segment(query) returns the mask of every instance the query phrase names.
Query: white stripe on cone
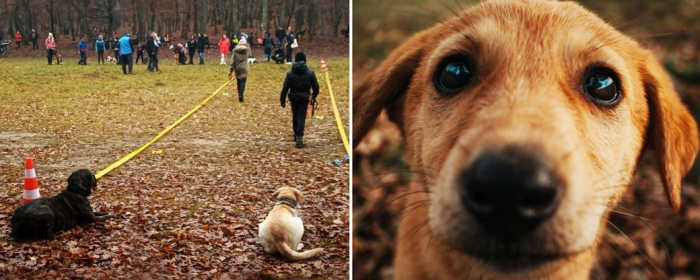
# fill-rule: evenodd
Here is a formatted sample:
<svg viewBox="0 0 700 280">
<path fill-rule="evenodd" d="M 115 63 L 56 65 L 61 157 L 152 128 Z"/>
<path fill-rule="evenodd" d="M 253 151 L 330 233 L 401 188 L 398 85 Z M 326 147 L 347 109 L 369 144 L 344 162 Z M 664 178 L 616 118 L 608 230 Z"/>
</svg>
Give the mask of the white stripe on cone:
<svg viewBox="0 0 700 280">
<path fill-rule="evenodd" d="M 25 169 L 25 178 L 34 178 L 36 177 L 35 170 L 34 168 L 30 169 Z"/>
<path fill-rule="evenodd" d="M 23 193 L 24 199 L 31 200 L 40 198 L 40 193 L 38 187 L 37 189 L 31 190 L 24 190 L 24 195 Z"/>
</svg>

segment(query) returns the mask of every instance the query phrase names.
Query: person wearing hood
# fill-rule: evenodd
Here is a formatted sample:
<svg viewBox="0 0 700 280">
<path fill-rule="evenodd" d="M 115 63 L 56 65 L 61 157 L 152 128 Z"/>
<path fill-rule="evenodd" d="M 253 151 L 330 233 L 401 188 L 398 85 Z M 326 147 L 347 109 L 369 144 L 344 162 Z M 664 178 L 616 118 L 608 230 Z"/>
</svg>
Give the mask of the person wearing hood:
<svg viewBox="0 0 700 280">
<path fill-rule="evenodd" d="M 98 35 L 98 37 L 94 44 L 95 46 L 95 51 L 97 52 L 98 64 L 99 65 L 101 60 L 103 66 L 105 62 L 104 59 L 104 53 L 106 50 L 106 43 L 103 39 L 103 35 Z"/>
<path fill-rule="evenodd" d="M 292 107 L 292 116 L 294 138 L 297 148 L 303 148 L 305 144 L 303 140 L 305 124 L 307 109 L 310 99 L 315 100 L 319 93 L 319 85 L 316 77 L 314 71 L 309 68 L 306 64 L 306 55 L 302 52 L 298 52 L 295 56 L 295 61 L 291 69 L 287 74 L 283 86 L 280 98 L 282 108 L 285 108 L 288 96 Z"/>
<path fill-rule="evenodd" d="M 239 96 L 239 102 L 243 102 L 244 98 L 244 94 L 245 86 L 249 69 L 249 65 L 247 60 L 251 53 L 246 40 L 240 40 L 236 47 L 233 50 L 233 60 L 230 67 L 229 78 L 230 81 L 235 70 L 236 79 L 237 83 L 237 88 Z"/>
<path fill-rule="evenodd" d="M 52 33 L 49 33 L 45 41 L 45 44 L 47 52 L 48 65 L 52 65 L 53 57 L 53 56 L 55 52 L 55 43 L 54 38 Z"/>
<path fill-rule="evenodd" d="M 133 74 L 132 70 L 133 68 L 133 58 L 131 44 L 131 40 L 127 31 L 123 36 L 123 37 L 119 39 L 119 47 L 120 59 L 122 67 L 123 72 L 126 76 L 127 72 L 126 69 L 128 63 L 128 70 L 129 70 L 128 74 Z"/>
<path fill-rule="evenodd" d="M 80 61 L 84 64 L 82 65 L 86 65 L 87 61 L 86 59 L 87 53 L 88 45 L 84 39 L 82 37 L 78 45 L 78 51 L 80 55 Z"/>
</svg>

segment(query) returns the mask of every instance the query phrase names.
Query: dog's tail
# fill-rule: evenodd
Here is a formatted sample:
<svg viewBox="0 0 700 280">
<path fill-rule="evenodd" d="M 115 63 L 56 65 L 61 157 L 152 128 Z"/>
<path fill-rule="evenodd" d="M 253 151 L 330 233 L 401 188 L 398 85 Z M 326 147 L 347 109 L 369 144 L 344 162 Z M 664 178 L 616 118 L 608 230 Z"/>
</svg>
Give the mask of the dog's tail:
<svg viewBox="0 0 700 280">
<path fill-rule="evenodd" d="M 313 257 L 323 251 L 323 248 L 318 248 L 301 252 L 297 252 L 293 250 L 289 247 L 287 243 L 282 241 L 277 243 L 277 248 L 280 254 L 292 260 L 296 261 L 308 259 Z"/>
</svg>

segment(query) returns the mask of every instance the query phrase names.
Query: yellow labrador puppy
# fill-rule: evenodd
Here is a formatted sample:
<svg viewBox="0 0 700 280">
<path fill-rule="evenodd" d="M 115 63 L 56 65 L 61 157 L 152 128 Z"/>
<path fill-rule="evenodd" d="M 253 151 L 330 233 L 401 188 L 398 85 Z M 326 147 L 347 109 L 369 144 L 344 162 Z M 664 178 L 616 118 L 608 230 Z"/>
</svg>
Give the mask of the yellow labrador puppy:
<svg viewBox="0 0 700 280">
<path fill-rule="evenodd" d="M 295 251 L 303 236 L 304 230 L 302 219 L 298 216 L 297 209 L 299 204 L 302 200 L 302 193 L 297 189 L 290 187 L 282 187 L 273 193 L 273 198 L 276 198 L 276 203 L 274 207 L 263 222 L 259 225 L 259 239 L 265 250 L 270 253 L 274 253 L 278 252 L 285 257 L 294 260 L 304 260 L 313 257 L 324 250 L 322 248 L 318 248 L 302 252 Z"/>
<path fill-rule="evenodd" d="M 642 153 L 648 149 L 655 153 L 669 204 L 677 211 L 680 207 L 681 179 L 692 165 L 698 151 L 698 129 L 696 123 L 675 92 L 670 79 L 651 53 L 576 3 L 549 1 L 488 1 L 416 35 L 392 52 L 388 59 L 353 90 L 354 145 L 360 143 L 384 108 L 405 138 L 406 157 L 416 180 L 405 202 L 409 209 L 399 226 L 395 265 L 396 279 L 588 279 L 600 237 L 605 230 L 608 215 L 630 183 Z M 433 41 L 437 33 L 442 37 L 436 44 L 425 44 Z"/>
</svg>

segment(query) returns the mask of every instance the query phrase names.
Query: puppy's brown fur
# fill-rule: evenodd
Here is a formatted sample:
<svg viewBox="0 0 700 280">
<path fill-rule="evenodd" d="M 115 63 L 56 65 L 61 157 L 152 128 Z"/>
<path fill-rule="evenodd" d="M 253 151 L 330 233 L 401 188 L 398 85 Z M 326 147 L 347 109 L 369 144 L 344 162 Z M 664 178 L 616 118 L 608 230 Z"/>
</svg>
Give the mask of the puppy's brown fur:
<svg viewBox="0 0 700 280">
<path fill-rule="evenodd" d="M 553 279 L 588 279 L 596 249 L 609 209 L 615 206 L 631 181 L 639 158 L 645 149 L 651 149 L 657 158 L 668 201 L 675 211 L 679 209 L 681 179 L 691 166 L 698 151 L 697 125 L 675 92 L 669 78 L 652 54 L 579 5 L 570 2 L 524 1 L 488 1 L 414 36 L 391 53 L 384 63 L 365 78 L 353 91 L 354 146 L 359 144 L 383 109 L 399 127 L 405 139 L 406 160 L 411 165 L 415 182 L 404 204 L 413 206 L 400 223 L 395 265 L 396 279 L 461 279 L 465 278 L 530 279 L 545 277 Z M 503 244 L 483 231 L 459 200 L 459 174 L 484 152 L 517 145 L 533 151 L 550 165 L 562 181 L 563 194 L 557 211 L 524 239 L 511 245 L 514 266 L 507 270 L 496 268 L 490 259 L 475 256 L 469 252 L 501 253 Z M 617 74 L 622 98 L 616 106 L 607 107 L 596 104 L 584 93 L 583 82 L 589 69 L 602 66 Z M 441 94 L 435 83 L 436 73 L 448 57 L 467 54 L 473 61 L 473 76 L 468 85 L 454 95 Z M 556 256 L 553 260 L 532 266 L 517 266 L 518 262 L 541 256 Z M 446 35 L 436 46 L 432 44 L 435 34 Z"/>
<path fill-rule="evenodd" d="M 298 203 L 302 202 L 302 193 L 297 189 L 290 187 L 283 187 L 275 191 L 272 196 L 277 202 L 273 209 L 259 227 L 259 240 L 267 252 L 272 253 L 279 253 L 285 257 L 292 260 L 304 260 L 313 257 L 323 251 L 322 247 L 302 252 L 296 252 L 297 247 L 300 242 L 304 232 L 303 223 L 297 212 Z"/>
</svg>

